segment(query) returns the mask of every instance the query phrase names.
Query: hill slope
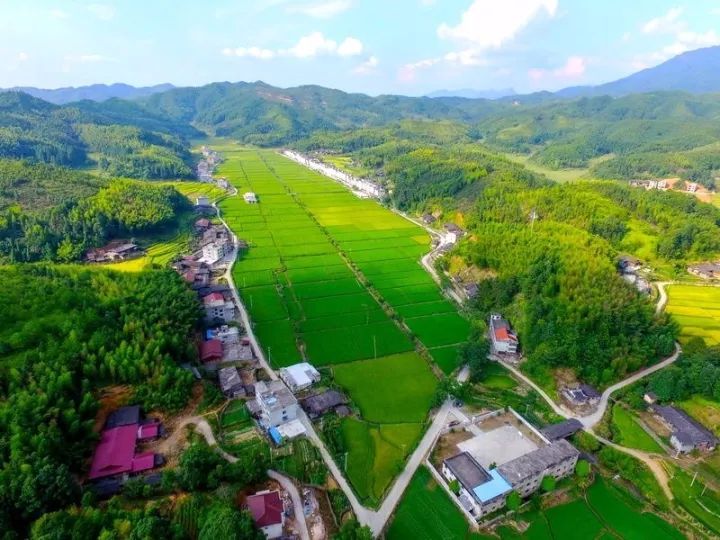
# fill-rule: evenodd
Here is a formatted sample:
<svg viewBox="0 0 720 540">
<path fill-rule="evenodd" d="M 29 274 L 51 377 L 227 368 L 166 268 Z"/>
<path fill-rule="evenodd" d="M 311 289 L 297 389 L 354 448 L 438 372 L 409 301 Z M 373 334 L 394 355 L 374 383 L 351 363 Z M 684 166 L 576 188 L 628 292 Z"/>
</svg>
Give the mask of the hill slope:
<svg viewBox="0 0 720 540">
<path fill-rule="evenodd" d="M 584 96 L 597 96 L 601 95 L 620 96 L 629 94 L 662 91 L 683 91 L 693 93 L 701 93 L 720 92 L 720 45 L 686 52 L 675 57 L 657 66 L 643 70 L 621 79 L 596 86 L 574 87 L 567 88 L 556 92 L 557 96 L 570 98 Z"/>
<path fill-rule="evenodd" d="M 88 100 L 101 102 L 112 98 L 133 99 L 147 96 L 172 89 L 174 86 L 168 83 L 145 87 L 136 87 L 121 83 L 116 83 L 111 85 L 99 84 L 77 87 L 68 87 L 53 89 L 44 89 L 33 87 L 12 87 L 1 91 L 20 91 L 55 104 L 64 104 L 84 100 Z"/>
</svg>

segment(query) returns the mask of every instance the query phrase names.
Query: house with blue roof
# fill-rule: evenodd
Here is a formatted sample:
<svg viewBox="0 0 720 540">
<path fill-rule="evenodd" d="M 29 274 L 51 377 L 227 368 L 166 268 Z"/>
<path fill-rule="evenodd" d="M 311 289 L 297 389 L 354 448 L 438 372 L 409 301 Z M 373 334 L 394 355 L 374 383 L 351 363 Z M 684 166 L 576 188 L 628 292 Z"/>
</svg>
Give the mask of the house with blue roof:
<svg viewBox="0 0 720 540">
<path fill-rule="evenodd" d="M 449 482 L 457 481 L 459 485 L 458 499 L 465 509 L 478 518 L 504 507 L 507 495 L 512 489 L 511 485 L 500 475 L 496 469 L 487 470 L 474 458 L 467 452 L 463 452 L 443 461 L 442 473 Z"/>
</svg>

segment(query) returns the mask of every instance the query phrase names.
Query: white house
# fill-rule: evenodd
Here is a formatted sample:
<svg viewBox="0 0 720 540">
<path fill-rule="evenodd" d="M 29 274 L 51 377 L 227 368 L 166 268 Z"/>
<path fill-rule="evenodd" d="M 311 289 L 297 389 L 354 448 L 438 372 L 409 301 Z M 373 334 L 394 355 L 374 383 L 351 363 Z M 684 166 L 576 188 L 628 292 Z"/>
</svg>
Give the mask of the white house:
<svg viewBox="0 0 720 540">
<path fill-rule="evenodd" d="M 210 203 L 208 197 L 204 196 L 198 196 L 196 199 L 196 206 L 210 206 Z"/>
<path fill-rule="evenodd" d="M 293 392 L 298 392 L 310 387 L 312 384 L 320 381 L 321 377 L 320 373 L 309 363 L 303 362 L 279 370 L 280 377 Z"/>
<path fill-rule="evenodd" d="M 256 194 L 253 192 L 245 192 L 243 196 L 245 202 L 249 204 L 253 204 L 258 203 L 258 199 Z"/>
<path fill-rule="evenodd" d="M 213 264 L 224 257 L 224 256 L 230 252 L 231 248 L 228 242 L 213 241 L 206 244 L 202 247 L 202 259 L 209 264 Z"/>
<path fill-rule="evenodd" d="M 490 335 L 494 351 L 497 353 L 510 354 L 516 354 L 518 349 L 518 338 L 512 330 L 508 322 L 499 314 L 493 314 L 490 318 Z"/>
<path fill-rule="evenodd" d="M 203 303 L 206 313 L 206 320 L 211 321 L 220 320 L 224 322 L 228 322 L 234 319 L 235 315 L 235 306 L 233 302 L 226 300 L 222 293 L 217 292 L 213 292 L 203 298 Z"/>
<path fill-rule="evenodd" d="M 281 381 L 277 380 L 271 381 L 260 381 L 255 384 L 256 399 L 260 412 L 260 418 L 265 426 L 277 426 L 297 418 L 299 408 L 297 400 L 285 384 Z"/>
</svg>

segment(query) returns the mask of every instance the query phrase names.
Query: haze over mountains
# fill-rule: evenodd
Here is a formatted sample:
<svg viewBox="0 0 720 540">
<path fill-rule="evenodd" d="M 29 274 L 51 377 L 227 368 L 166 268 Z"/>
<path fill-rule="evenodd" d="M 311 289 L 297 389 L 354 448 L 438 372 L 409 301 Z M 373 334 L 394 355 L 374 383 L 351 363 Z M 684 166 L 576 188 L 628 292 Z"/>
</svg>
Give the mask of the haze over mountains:
<svg viewBox="0 0 720 540">
<path fill-rule="evenodd" d="M 58 105 L 84 100 L 88 100 L 101 102 L 112 98 L 131 99 L 148 96 L 160 92 L 164 92 L 175 87 L 171 84 L 167 83 L 146 87 L 136 87 L 122 83 L 108 84 L 95 84 L 87 86 L 58 88 L 54 89 L 44 89 L 33 87 L 15 87 L 1 90 L 5 91 L 19 91 Z"/>
</svg>

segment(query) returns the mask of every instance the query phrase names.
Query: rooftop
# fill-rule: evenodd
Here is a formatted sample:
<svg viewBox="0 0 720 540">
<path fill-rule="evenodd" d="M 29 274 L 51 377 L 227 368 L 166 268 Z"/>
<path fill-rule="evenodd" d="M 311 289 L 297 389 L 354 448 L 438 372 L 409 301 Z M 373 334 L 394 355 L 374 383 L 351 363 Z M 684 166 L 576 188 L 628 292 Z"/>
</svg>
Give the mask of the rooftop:
<svg viewBox="0 0 720 540">
<path fill-rule="evenodd" d="M 303 408 L 309 412 L 317 415 L 322 414 L 334 407 L 347 403 L 346 397 L 341 393 L 335 390 L 328 390 L 326 391 L 307 398 L 302 401 Z"/>
<path fill-rule="evenodd" d="M 320 378 L 319 372 L 310 364 L 306 362 L 302 362 L 281 369 L 280 371 L 289 383 L 299 387 L 308 386 Z"/>
<path fill-rule="evenodd" d="M 499 496 L 509 492 L 512 488 L 508 482 L 498 473 L 497 469 L 491 469 L 489 472 L 491 479 L 488 481 L 474 488 L 473 492 L 477 499 L 484 503 L 494 499 Z"/>
<path fill-rule="evenodd" d="M 257 382 L 255 386 L 256 398 L 260 403 L 265 405 L 268 409 L 273 410 L 283 408 L 297 403 L 296 399 L 292 393 L 285 385 L 282 381 L 277 380 Z"/>
<path fill-rule="evenodd" d="M 445 466 L 449 469 L 458 480 L 459 483 L 469 491 L 472 492 L 475 487 L 491 480 L 491 475 L 467 452 L 462 452 L 444 461 Z"/>
<path fill-rule="evenodd" d="M 541 431 L 548 439 L 553 440 L 563 439 L 583 429 L 583 424 L 578 419 L 572 418 L 562 422 L 546 426 Z"/>
<path fill-rule="evenodd" d="M 105 428 L 108 429 L 128 425 L 135 425 L 139 423 L 141 418 L 140 405 L 133 405 L 131 406 L 124 406 L 112 412 L 108 417 L 105 424 Z"/>
<path fill-rule="evenodd" d="M 661 417 L 673 427 L 673 434 L 681 443 L 694 445 L 710 443 L 716 443 L 717 439 L 710 431 L 690 417 L 683 411 L 671 406 L 655 406 L 654 409 Z"/>
<path fill-rule="evenodd" d="M 517 336 L 513 333 L 509 324 L 504 318 L 499 315 L 492 315 L 490 319 L 490 323 L 495 339 L 501 341 L 505 341 L 509 340 L 513 341 L 517 341 Z"/>
<path fill-rule="evenodd" d="M 565 459 L 579 455 L 578 450 L 565 440 L 561 439 L 546 446 L 542 447 L 534 451 L 507 462 L 498 467 L 498 472 L 509 482 L 514 485 L 547 469 L 562 462 Z"/>
<path fill-rule="evenodd" d="M 222 390 L 228 390 L 232 388 L 237 385 L 243 385 L 243 383 L 239 372 L 236 367 L 226 367 L 228 368 L 223 368 L 218 371 L 219 384 Z"/>
<path fill-rule="evenodd" d="M 282 523 L 282 513 L 284 509 L 283 504 L 278 491 L 275 491 L 266 493 L 253 495 L 247 498 L 247 505 L 255 523 L 259 527 L 265 527 Z"/>
</svg>

